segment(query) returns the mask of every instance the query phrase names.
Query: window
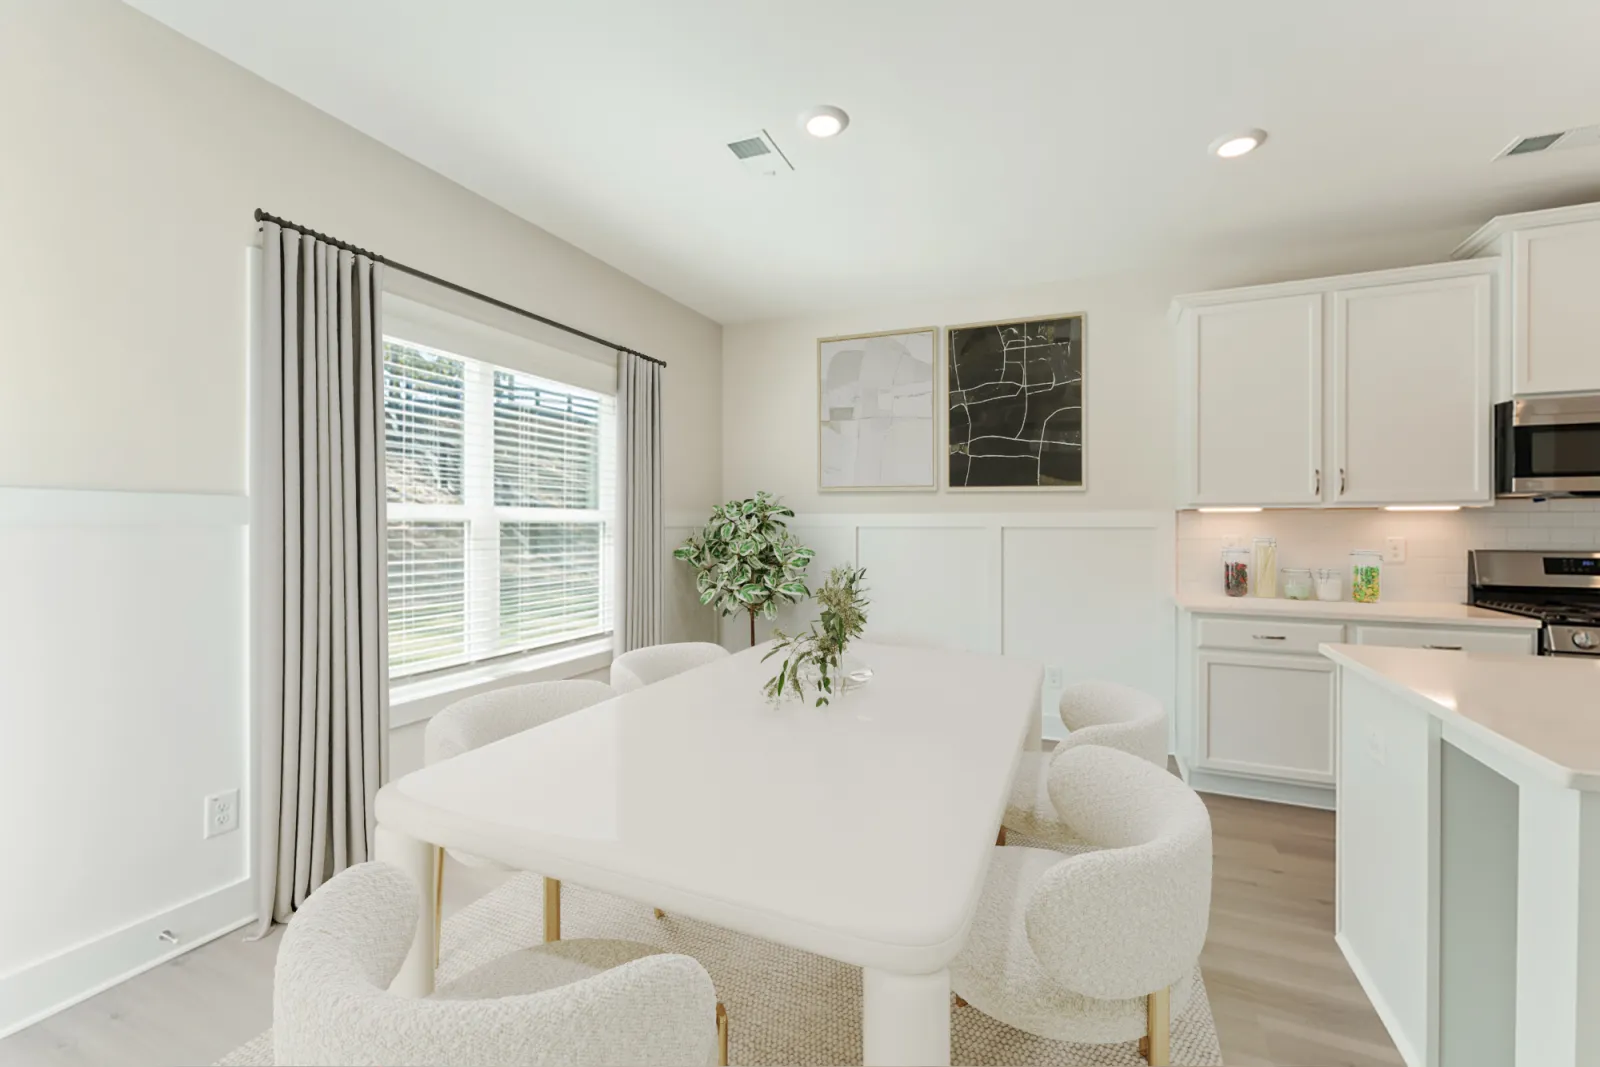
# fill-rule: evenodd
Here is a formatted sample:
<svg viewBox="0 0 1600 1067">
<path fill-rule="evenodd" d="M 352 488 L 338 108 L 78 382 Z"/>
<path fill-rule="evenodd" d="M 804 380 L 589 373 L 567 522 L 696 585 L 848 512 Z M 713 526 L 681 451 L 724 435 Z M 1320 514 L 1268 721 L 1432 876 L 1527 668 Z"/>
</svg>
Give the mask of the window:
<svg viewBox="0 0 1600 1067">
<path fill-rule="evenodd" d="M 613 398 L 393 337 L 384 338 L 390 678 L 398 678 L 604 634 L 611 630 L 611 530 L 615 455 Z"/>
</svg>

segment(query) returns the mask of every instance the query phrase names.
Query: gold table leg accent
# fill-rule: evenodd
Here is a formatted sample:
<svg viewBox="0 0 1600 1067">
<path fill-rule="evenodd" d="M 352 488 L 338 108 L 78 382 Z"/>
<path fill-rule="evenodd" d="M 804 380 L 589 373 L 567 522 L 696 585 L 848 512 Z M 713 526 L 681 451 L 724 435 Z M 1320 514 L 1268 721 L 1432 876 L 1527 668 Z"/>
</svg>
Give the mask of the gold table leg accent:
<svg viewBox="0 0 1600 1067">
<path fill-rule="evenodd" d="M 549 942 L 559 941 L 561 937 L 560 896 L 561 884 L 559 880 L 546 877 L 544 881 L 544 941 Z"/>
<path fill-rule="evenodd" d="M 716 1021 L 718 1040 L 718 1062 L 721 1067 L 728 1067 L 729 1061 L 729 1034 L 727 1014 L 724 1005 L 719 1001 L 716 1006 Z"/>
<path fill-rule="evenodd" d="M 955 1005 L 958 1007 L 964 1007 L 968 1006 L 968 1002 L 963 999 L 960 995 L 955 995 Z"/>
<path fill-rule="evenodd" d="M 654 910 L 654 917 L 657 919 L 661 919 L 665 917 L 665 913 L 662 909 L 656 908 L 652 910 Z"/>
<path fill-rule="evenodd" d="M 1007 832 L 1005 827 L 1001 826 L 998 831 L 996 842 L 996 846 L 1006 846 Z"/>
<path fill-rule="evenodd" d="M 436 872 L 434 906 L 435 914 L 435 969 L 440 963 L 442 931 L 442 896 L 445 858 L 445 850 L 439 846 L 436 850 Z"/>
<path fill-rule="evenodd" d="M 1147 998 L 1147 1018 L 1148 1036 L 1143 1043 L 1142 1051 L 1151 1067 L 1167 1067 L 1170 1063 L 1170 1033 L 1169 1029 L 1170 989 L 1164 988 L 1150 994 Z"/>
</svg>

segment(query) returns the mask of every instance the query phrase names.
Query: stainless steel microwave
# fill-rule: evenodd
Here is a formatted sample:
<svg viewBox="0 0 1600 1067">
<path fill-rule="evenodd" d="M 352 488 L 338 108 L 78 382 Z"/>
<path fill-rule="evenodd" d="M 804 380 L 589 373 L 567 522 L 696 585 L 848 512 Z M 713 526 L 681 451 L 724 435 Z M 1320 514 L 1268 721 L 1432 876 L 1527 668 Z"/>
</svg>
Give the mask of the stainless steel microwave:
<svg viewBox="0 0 1600 1067">
<path fill-rule="evenodd" d="M 1525 497 L 1600 496 L 1600 393 L 1574 396 L 1506 401 L 1495 406 L 1495 463 L 1496 493 L 1500 496 Z"/>
</svg>

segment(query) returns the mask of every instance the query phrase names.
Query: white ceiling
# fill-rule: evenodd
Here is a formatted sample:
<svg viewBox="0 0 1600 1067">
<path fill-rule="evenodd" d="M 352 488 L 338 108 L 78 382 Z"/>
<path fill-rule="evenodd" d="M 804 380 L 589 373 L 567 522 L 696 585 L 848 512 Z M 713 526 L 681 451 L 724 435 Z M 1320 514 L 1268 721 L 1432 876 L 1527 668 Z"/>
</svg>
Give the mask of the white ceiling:
<svg viewBox="0 0 1600 1067">
<path fill-rule="evenodd" d="M 1493 214 L 1600 197 L 1600 147 L 1490 163 L 1512 138 L 1600 121 L 1600 4 L 1591 0 L 1205 0 L 809 0 L 805 4 L 730 0 L 128 0 L 136 7 L 357 128 L 713 318 L 727 322 L 1094 275 L 1225 254 L 1244 245 L 1263 252 L 1391 229 L 1469 229 Z M 765 126 L 798 168 L 780 180 L 750 176 L 723 145 Z M 798 130 L 797 114 L 818 102 L 844 106 L 853 123 L 834 141 L 815 141 Z M 1266 147 L 1228 163 L 1205 154 L 1216 136 L 1256 125 L 1271 132 Z"/>
</svg>

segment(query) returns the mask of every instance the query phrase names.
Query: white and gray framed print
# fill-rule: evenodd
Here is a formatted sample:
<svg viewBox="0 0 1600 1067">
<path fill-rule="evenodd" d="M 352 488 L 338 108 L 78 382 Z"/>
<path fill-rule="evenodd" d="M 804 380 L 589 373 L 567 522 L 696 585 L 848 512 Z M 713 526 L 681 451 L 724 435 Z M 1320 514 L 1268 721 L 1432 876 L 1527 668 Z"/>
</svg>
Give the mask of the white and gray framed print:
<svg viewBox="0 0 1600 1067">
<path fill-rule="evenodd" d="M 937 327 L 819 339 L 819 488 L 825 491 L 936 490 L 935 451 L 935 414 Z"/>
</svg>

